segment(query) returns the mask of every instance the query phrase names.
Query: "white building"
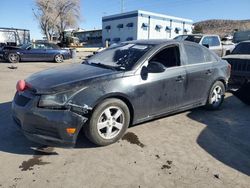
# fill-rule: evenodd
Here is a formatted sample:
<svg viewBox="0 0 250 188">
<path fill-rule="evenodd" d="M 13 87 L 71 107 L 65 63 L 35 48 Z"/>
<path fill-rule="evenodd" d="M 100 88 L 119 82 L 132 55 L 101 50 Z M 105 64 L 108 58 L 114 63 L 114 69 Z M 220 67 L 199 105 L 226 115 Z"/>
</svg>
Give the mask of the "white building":
<svg viewBox="0 0 250 188">
<path fill-rule="evenodd" d="M 102 19 L 102 35 L 103 45 L 108 40 L 111 44 L 116 43 L 124 41 L 132 40 L 147 39 L 171 39 L 178 35 L 183 34 L 190 34 L 192 31 L 193 21 L 189 19 L 180 18 L 166 15 L 149 12 L 140 10 L 133 11 L 104 17 Z"/>
</svg>

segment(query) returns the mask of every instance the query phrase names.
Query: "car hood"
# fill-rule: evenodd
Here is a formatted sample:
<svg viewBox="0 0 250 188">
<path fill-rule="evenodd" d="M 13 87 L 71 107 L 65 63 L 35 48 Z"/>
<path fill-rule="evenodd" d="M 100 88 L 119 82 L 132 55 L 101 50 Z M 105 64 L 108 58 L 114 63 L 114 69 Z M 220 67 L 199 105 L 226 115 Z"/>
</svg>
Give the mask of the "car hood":
<svg viewBox="0 0 250 188">
<path fill-rule="evenodd" d="M 250 54 L 232 54 L 230 55 L 225 56 L 222 58 L 226 60 L 229 59 L 250 59 Z"/>
<path fill-rule="evenodd" d="M 38 93 L 42 94 L 49 93 L 55 93 L 61 91 L 69 90 L 76 87 L 81 87 L 87 84 L 88 81 L 94 81 L 92 80 L 99 81 L 96 79 L 111 75 L 116 75 L 122 72 L 109 69 L 102 68 L 86 64 L 70 64 L 72 65 L 62 66 L 42 71 L 34 74 L 29 77 L 25 80 L 31 87 L 33 89 Z"/>
</svg>

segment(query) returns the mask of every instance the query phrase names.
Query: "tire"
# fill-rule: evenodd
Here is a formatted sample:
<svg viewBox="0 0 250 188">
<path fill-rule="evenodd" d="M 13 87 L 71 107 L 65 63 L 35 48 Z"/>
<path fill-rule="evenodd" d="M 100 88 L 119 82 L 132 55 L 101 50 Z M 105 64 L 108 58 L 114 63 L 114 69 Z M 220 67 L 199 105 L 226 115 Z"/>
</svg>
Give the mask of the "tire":
<svg viewBox="0 0 250 188">
<path fill-rule="evenodd" d="M 220 109 L 221 106 L 224 100 L 225 92 L 225 85 L 220 81 L 216 81 L 211 88 L 209 92 L 209 94 L 206 105 L 206 108 L 210 110 L 216 110 Z"/>
<path fill-rule="evenodd" d="M 19 63 L 20 59 L 20 56 L 16 53 L 9 53 L 7 57 L 8 61 L 11 63 Z"/>
<path fill-rule="evenodd" d="M 62 54 L 57 54 L 56 56 L 55 54 L 54 61 L 57 63 L 61 63 L 65 60 L 64 59 Z"/>
<path fill-rule="evenodd" d="M 126 104 L 122 101 L 121 100 L 112 98 L 113 99 L 106 99 L 95 108 L 91 116 L 89 121 L 84 130 L 87 137 L 90 141 L 97 145 L 102 146 L 108 145 L 114 143 L 120 139 L 123 136 L 127 129 L 129 125 L 130 119 L 130 113 L 128 108 Z"/>
</svg>

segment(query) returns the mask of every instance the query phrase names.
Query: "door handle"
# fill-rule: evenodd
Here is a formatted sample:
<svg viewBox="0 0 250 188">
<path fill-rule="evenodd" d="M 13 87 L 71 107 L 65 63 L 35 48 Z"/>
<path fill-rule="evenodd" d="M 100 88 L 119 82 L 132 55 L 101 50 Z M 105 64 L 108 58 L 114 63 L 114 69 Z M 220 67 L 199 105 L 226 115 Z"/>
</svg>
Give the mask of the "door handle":
<svg viewBox="0 0 250 188">
<path fill-rule="evenodd" d="M 183 81 L 185 77 L 181 75 L 177 77 L 176 80 L 178 82 L 182 82 Z"/>
<path fill-rule="evenodd" d="M 210 75 L 212 74 L 212 70 L 208 69 L 209 70 L 206 70 L 205 74 Z"/>
</svg>

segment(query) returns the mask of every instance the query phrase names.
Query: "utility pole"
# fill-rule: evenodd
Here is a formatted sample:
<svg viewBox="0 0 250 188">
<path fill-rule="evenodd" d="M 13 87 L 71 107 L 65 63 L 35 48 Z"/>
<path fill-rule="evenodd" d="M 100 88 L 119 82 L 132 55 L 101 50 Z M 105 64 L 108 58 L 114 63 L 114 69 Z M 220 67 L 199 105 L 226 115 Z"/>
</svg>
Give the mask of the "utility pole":
<svg viewBox="0 0 250 188">
<path fill-rule="evenodd" d="M 121 0 L 121 13 L 125 12 L 124 11 L 124 0 Z"/>
</svg>

